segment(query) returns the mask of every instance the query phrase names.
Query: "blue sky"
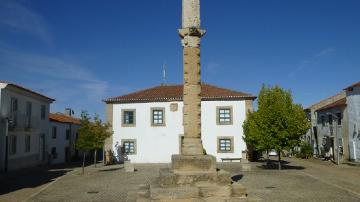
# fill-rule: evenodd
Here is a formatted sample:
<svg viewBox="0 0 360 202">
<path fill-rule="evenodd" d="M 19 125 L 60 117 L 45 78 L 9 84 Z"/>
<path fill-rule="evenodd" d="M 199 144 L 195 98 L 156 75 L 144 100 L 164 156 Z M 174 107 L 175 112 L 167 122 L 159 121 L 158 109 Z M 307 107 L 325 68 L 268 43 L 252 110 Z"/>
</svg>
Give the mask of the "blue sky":
<svg viewBox="0 0 360 202">
<path fill-rule="evenodd" d="M 78 114 L 83 109 L 103 116 L 105 107 L 101 100 L 108 97 L 116 96 L 161 84 L 162 64 L 167 63 L 167 83 L 182 83 L 182 51 L 177 31 L 181 24 L 181 0 L 159 0 L 75 1 L 21 0 L 0 0 L 0 80 L 5 80 L 23 85 L 52 97 L 57 100 L 52 106 L 52 111 L 62 111 L 66 107 L 73 107 Z M 202 27 L 208 31 L 202 42 L 202 78 L 204 82 L 257 95 L 262 84 L 279 85 L 292 91 L 295 101 L 306 106 L 332 95 L 349 85 L 360 80 L 360 1 L 356 0 L 335 1 L 331 0 L 303 1 L 288 0 L 258 1 L 233 0 L 215 1 L 208 0 L 201 2 Z"/>
</svg>

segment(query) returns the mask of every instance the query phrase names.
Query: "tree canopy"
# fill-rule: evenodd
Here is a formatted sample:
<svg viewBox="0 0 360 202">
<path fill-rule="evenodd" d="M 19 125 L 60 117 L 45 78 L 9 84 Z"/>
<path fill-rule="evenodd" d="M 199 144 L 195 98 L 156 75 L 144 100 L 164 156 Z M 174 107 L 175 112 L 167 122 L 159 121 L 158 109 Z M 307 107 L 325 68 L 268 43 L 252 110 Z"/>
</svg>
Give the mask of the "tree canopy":
<svg viewBox="0 0 360 202">
<path fill-rule="evenodd" d="M 89 115 L 86 111 L 83 111 L 81 115 L 81 125 L 78 131 L 79 135 L 79 137 L 77 141 L 76 142 L 76 147 L 81 150 L 88 151 L 102 148 L 106 139 L 107 138 L 111 136 L 111 131 L 109 131 L 109 127 L 110 127 L 109 123 L 103 123 L 97 114 L 94 117 L 92 121 Z"/>
<path fill-rule="evenodd" d="M 305 114 L 301 105 L 293 103 L 291 92 L 283 89 L 278 86 L 272 87 L 267 87 L 263 85 L 258 97 L 258 110 L 255 112 L 249 112 L 247 120 L 244 122 L 243 127 L 245 136 L 244 137 L 245 142 L 253 146 L 258 150 L 263 151 L 268 151 L 274 149 L 279 152 L 279 158 L 281 150 L 292 148 L 300 144 L 300 138 L 310 127 Z"/>
</svg>

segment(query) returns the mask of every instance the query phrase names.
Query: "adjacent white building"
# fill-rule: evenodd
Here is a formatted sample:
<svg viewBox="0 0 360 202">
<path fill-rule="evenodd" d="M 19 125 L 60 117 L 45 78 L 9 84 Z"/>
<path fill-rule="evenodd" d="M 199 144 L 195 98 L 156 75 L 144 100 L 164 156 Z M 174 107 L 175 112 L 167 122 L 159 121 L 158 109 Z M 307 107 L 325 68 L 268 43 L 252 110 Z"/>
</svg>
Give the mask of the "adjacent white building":
<svg viewBox="0 0 360 202">
<path fill-rule="evenodd" d="M 49 117 L 50 121 L 49 134 L 49 159 L 51 164 L 56 164 L 69 162 L 73 159 L 78 157 L 78 151 L 75 147 L 75 143 L 78 137 L 78 130 L 80 126 L 80 120 L 76 118 L 72 117 L 71 109 L 68 114 L 56 113 L 51 113 Z"/>
<path fill-rule="evenodd" d="M 105 150 L 112 150 L 118 158 L 122 148 L 123 152 L 127 153 L 128 157 L 132 162 L 139 163 L 166 163 L 171 161 L 171 154 L 180 154 L 181 146 L 183 135 L 183 104 L 182 99 L 183 89 L 183 85 L 167 85 L 152 88 L 117 97 L 106 99 L 107 109 L 107 119 L 111 123 L 113 131 L 113 136 L 105 142 Z M 249 94 L 230 90 L 206 84 L 202 84 L 202 101 L 201 106 L 202 114 L 201 118 L 202 124 L 202 139 L 204 148 L 207 154 L 214 155 L 219 162 L 223 158 L 241 158 L 243 153 L 246 149 L 246 145 L 243 139 L 243 130 L 242 125 L 246 117 L 247 111 L 252 110 L 252 104 L 255 97 Z"/>
<path fill-rule="evenodd" d="M 311 128 L 305 136 L 310 141 L 314 148 L 315 155 L 322 157 L 328 157 L 335 161 L 344 162 L 351 161 L 360 162 L 360 81 L 344 89 L 337 94 L 321 101 L 313 105 L 306 109 L 309 117 L 311 117 Z"/>
<path fill-rule="evenodd" d="M 47 137 L 49 129 L 49 108 L 54 99 L 48 97 L 33 91 L 12 83 L 0 82 L 0 170 L 5 170 L 6 164 L 9 171 L 12 170 L 47 163 Z M 6 152 L 6 136 L 8 136 L 8 149 Z"/>
</svg>

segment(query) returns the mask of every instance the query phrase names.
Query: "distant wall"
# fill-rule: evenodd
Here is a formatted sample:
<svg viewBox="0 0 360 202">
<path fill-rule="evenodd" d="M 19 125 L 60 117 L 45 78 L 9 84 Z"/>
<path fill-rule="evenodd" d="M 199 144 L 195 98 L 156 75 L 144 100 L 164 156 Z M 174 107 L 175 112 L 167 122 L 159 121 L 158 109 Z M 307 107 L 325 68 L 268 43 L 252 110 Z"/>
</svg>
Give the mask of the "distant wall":
<svg viewBox="0 0 360 202">
<path fill-rule="evenodd" d="M 349 142 L 350 158 L 351 160 L 360 162 L 360 87 L 355 87 L 354 86 L 353 91 L 347 91 L 347 96 L 348 114 L 349 124 L 348 122 L 349 132 Z"/>
</svg>

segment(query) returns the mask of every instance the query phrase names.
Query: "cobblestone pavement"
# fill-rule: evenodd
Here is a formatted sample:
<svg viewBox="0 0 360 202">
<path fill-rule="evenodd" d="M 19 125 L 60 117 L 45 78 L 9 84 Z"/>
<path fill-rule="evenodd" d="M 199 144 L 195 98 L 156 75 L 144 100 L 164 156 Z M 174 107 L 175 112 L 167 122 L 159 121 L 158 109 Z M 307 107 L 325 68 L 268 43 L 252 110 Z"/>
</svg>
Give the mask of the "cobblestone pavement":
<svg viewBox="0 0 360 202">
<path fill-rule="evenodd" d="M 251 171 L 243 171 L 240 163 L 222 163 L 217 166 L 232 173 L 241 183 L 247 187 L 248 191 L 249 197 L 262 199 L 264 201 L 346 201 L 360 201 L 360 168 L 348 166 L 337 166 L 332 163 L 314 160 L 285 159 L 285 163 L 284 170 L 280 171 L 273 169 L 264 169 L 261 163 L 250 163 L 251 167 Z M 92 167 L 93 166 L 86 167 L 86 175 L 81 175 L 81 168 L 77 168 L 67 173 L 55 181 L 42 185 L 31 194 L 27 192 L 23 192 L 24 196 L 20 197 L 20 193 L 14 194 L 21 201 L 33 196 L 26 201 L 72 201 L 76 202 L 89 201 L 126 201 L 126 197 L 128 193 L 137 188 L 139 184 L 153 183 L 158 175 L 158 168 L 169 166 L 166 164 L 138 164 L 134 167 L 138 170 L 133 173 L 126 173 L 121 165 Z M 17 190 L 0 196 L 0 201 L 8 201 L 1 197 L 5 195 L 9 198 Z"/>
</svg>

